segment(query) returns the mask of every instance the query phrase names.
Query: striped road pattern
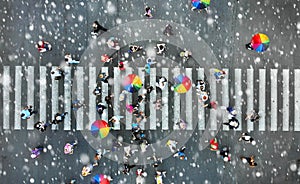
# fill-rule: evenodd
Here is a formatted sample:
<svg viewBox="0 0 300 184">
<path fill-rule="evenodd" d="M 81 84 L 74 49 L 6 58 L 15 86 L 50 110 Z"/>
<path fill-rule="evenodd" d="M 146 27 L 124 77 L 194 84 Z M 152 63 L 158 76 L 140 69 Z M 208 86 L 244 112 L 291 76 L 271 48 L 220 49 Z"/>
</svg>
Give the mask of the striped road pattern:
<svg viewBox="0 0 300 184">
<path fill-rule="evenodd" d="M 113 93 L 113 112 L 106 111 L 100 118 L 96 111 L 96 98 L 92 93 L 95 87 L 98 72 L 95 67 L 84 68 L 79 66 L 75 68 L 63 67 L 67 74 L 62 81 L 51 80 L 50 71 L 56 67 L 50 67 L 42 66 L 38 67 L 30 66 L 26 67 L 20 66 L 4 66 L 1 75 L 3 112 L 0 118 L 0 130 L 33 130 L 34 121 L 51 121 L 57 112 L 69 112 L 65 119 L 63 124 L 52 126 L 52 130 L 88 130 L 93 120 L 102 118 L 107 121 L 112 115 L 125 116 L 120 120 L 121 124 L 115 126 L 115 130 L 131 130 L 131 123 L 134 119 L 133 115 L 125 110 L 125 104 L 132 104 L 136 94 L 128 94 L 125 101 L 119 102 L 119 96 L 123 89 L 120 81 L 128 74 L 133 73 L 138 74 L 144 82 L 155 87 L 157 73 L 162 73 L 169 81 L 183 72 L 195 82 L 198 79 L 204 79 L 204 68 L 187 68 L 183 69 L 155 68 L 151 69 L 150 75 L 146 75 L 142 68 L 126 68 L 125 73 L 117 68 L 112 68 L 113 74 L 113 85 L 101 83 L 103 93 L 101 97 L 104 104 L 104 97 Z M 222 90 L 219 106 L 234 105 L 238 112 L 237 118 L 240 122 L 240 126 L 236 131 L 300 131 L 300 96 L 295 94 L 300 94 L 300 69 L 268 69 L 235 69 L 231 71 L 225 68 L 226 73 L 231 74 L 221 81 L 217 82 L 213 76 L 214 68 L 207 72 L 206 79 L 209 83 L 211 99 L 217 99 L 216 86 L 220 85 Z M 153 91 L 150 95 L 149 102 L 140 107 L 150 117 L 140 126 L 144 129 L 157 130 L 169 130 L 178 129 L 175 123 L 184 118 L 188 125 L 186 129 L 190 130 L 194 127 L 201 131 L 207 128 L 215 130 L 217 126 L 216 119 L 217 114 L 215 110 L 204 109 L 197 96 L 194 87 L 185 94 L 174 93 L 169 87 L 160 92 Z M 20 110 L 27 104 L 33 105 L 39 113 L 28 120 L 20 120 Z M 246 113 L 254 109 L 259 111 L 261 118 L 259 122 L 254 124 L 245 120 Z M 76 111 L 72 111 L 71 104 L 76 98 L 86 105 Z M 155 110 L 153 102 L 161 98 L 163 106 L 160 110 Z M 109 72 L 108 68 L 102 67 L 101 72 Z M 222 131 L 229 131 L 228 126 L 223 126 Z M 223 118 L 225 123 L 227 116 L 225 112 Z M 144 90 L 140 90 L 137 94 L 141 94 Z"/>
</svg>

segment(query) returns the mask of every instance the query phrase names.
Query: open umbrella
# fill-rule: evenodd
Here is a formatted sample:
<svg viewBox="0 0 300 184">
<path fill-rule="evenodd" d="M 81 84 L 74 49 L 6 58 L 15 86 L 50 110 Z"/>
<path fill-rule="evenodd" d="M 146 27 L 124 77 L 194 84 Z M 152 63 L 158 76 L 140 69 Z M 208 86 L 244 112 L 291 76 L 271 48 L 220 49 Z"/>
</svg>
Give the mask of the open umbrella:
<svg viewBox="0 0 300 184">
<path fill-rule="evenodd" d="M 183 74 L 178 75 L 176 78 L 174 78 L 175 83 L 173 87 L 174 87 L 174 91 L 178 93 L 185 93 L 191 88 L 192 84 L 191 80 L 190 79 L 190 78 Z"/>
<path fill-rule="evenodd" d="M 97 136 L 98 136 L 99 134 L 100 138 L 104 138 L 109 134 L 110 128 L 111 127 L 109 127 L 107 122 L 103 120 L 96 120 L 91 126 L 91 131 L 92 135 Z"/>
<path fill-rule="evenodd" d="M 267 35 L 261 33 L 257 33 L 259 34 L 255 34 L 252 38 L 251 41 L 251 45 L 252 49 L 256 51 L 257 52 L 262 52 L 266 50 L 269 46 L 270 41 Z"/>
<path fill-rule="evenodd" d="M 123 86 L 126 91 L 133 93 L 133 92 L 137 92 L 143 85 L 142 81 L 141 80 L 137 75 L 133 74 L 128 74 L 130 75 L 126 76 L 123 82 Z"/>
<path fill-rule="evenodd" d="M 193 9 L 203 9 L 207 8 L 210 4 L 210 0 L 192 0 L 192 3 Z"/>
<path fill-rule="evenodd" d="M 97 174 L 99 175 L 96 175 L 92 178 L 91 183 L 92 184 L 110 184 L 110 183 L 109 179 L 102 174 Z"/>
</svg>

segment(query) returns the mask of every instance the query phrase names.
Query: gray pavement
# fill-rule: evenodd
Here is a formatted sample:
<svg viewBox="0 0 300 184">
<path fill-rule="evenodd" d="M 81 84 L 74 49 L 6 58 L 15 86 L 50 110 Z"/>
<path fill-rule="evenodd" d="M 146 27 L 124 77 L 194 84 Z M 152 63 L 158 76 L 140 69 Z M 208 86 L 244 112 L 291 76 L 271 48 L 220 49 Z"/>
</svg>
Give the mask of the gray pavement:
<svg viewBox="0 0 300 184">
<path fill-rule="evenodd" d="M 195 32 L 208 44 L 222 67 L 227 68 L 232 72 L 236 68 L 246 69 L 251 68 L 257 69 L 262 68 L 294 69 L 299 68 L 299 21 L 299 8 L 296 0 L 288 1 L 234 1 L 212 1 L 208 11 L 192 12 L 188 0 L 182 1 L 153 1 L 149 2 L 137 0 L 127 1 L 122 0 L 112 1 L 67 1 L 1 1 L 0 18 L 1 23 L 0 30 L 0 71 L 3 72 L 3 66 L 55 66 L 63 64 L 63 56 L 66 51 L 74 54 L 78 60 L 85 54 L 90 42 L 91 23 L 96 19 L 105 27 L 111 29 L 120 24 L 143 19 L 144 6 L 148 5 L 154 8 L 153 12 L 154 18 L 178 23 Z M 182 161 L 171 157 L 164 160 L 158 169 L 167 170 L 167 176 L 165 183 L 293 183 L 299 182 L 300 178 L 298 174 L 290 169 L 290 164 L 299 159 L 299 133 L 291 130 L 286 132 L 257 131 L 251 132 L 257 141 L 256 146 L 246 145 L 237 141 L 240 132 L 224 131 L 218 132 L 217 136 L 220 140 L 220 145 L 229 146 L 232 154 L 232 163 L 225 163 L 208 149 L 202 150 L 199 141 L 203 132 L 195 131 L 191 139 L 186 143 L 188 160 Z M 48 131 L 44 135 L 36 131 L 18 130 L 3 130 L 0 125 L 1 134 L 0 139 L 1 154 L 0 171 L 0 181 L 6 183 L 62 183 L 72 178 L 76 178 L 78 183 L 89 183 L 90 179 L 93 174 L 101 173 L 109 175 L 114 179 L 111 183 L 135 183 L 135 177 L 134 168 L 129 176 L 125 176 L 120 172 L 123 166 L 111 160 L 104 158 L 90 176 L 83 178 L 79 176 L 83 165 L 80 161 L 88 156 L 92 159 L 95 151 L 86 141 L 80 131 Z M 246 50 L 245 45 L 257 31 L 268 34 L 271 41 L 270 47 L 267 52 L 260 54 Z M 41 38 L 52 43 L 53 49 L 50 53 L 39 54 L 33 44 Z M 257 157 L 258 166 L 253 169 L 243 165 L 239 159 L 240 156 L 248 156 L 253 154 Z M 76 139 L 80 141 L 73 156 L 63 154 L 63 147 L 65 143 Z M 38 145 L 43 145 L 50 148 L 36 160 L 31 159 L 29 149 Z M 154 169 L 149 165 L 145 165 L 148 174 L 147 183 L 154 183 Z M 290 105 L 290 116 L 291 126 L 294 119 L 294 106 Z M 172 48 L 169 55 L 177 55 L 178 50 Z M 2 103 L 0 103 L 0 114 L 6 114 Z M 232 95 L 235 83 L 231 82 L 229 88 Z M 3 101 L 3 88 L 0 87 L 0 101 Z M 119 135 L 127 136 L 128 132 L 120 130 Z M 294 83 L 290 82 L 290 92 L 294 91 Z M 259 93 L 257 83 L 254 92 L 257 97 Z M 282 89 L 277 88 L 279 97 L 282 93 Z M 270 107 L 272 102 L 267 101 L 265 106 Z M 247 105 L 245 101 L 241 108 L 246 109 Z M 244 81 L 241 89 L 247 89 Z M 33 102 L 39 105 L 39 97 Z M 271 118 L 268 114 L 266 121 L 270 122 Z M 234 78 L 234 73 L 229 73 L 230 78 Z M 12 121 L 15 112 L 10 112 Z M 282 119 L 282 114 L 278 113 L 278 119 Z M 272 91 L 266 91 L 268 98 Z M 14 97 L 13 89 L 9 96 Z M 232 98 L 229 104 L 235 104 Z M 291 96 L 290 104 L 294 103 Z M 277 105 L 282 107 L 282 101 Z M 15 79 L 14 73 L 10 78 Z M 254 105 L 259 104 L 255 100 Z M 294 76 L 293 71 L 290 76 Z M 187 42 L 186 47 L 190 46 Z M 51 114 L 46 115 L 50 118 Z"/>
</svg>

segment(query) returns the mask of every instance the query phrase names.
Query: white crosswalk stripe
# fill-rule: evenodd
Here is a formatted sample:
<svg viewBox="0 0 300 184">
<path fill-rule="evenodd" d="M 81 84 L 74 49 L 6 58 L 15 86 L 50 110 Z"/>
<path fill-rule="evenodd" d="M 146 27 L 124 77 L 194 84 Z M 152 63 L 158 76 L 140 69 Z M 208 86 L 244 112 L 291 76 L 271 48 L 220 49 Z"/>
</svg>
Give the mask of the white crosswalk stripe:
<svg viewBox="0 0 300 184">
<path fill-rule="evenodd" d="M 283 69 L 282 73 L 283 77 L 283 88 L 282 86 L 283 92 L 282 96 L 283 98 L 283 104 L 282 113 L 283 117 L 282 130 L 285 131 L 289 131 L 289 98 L 290 91 L 289 90 L 289 69 Z"/>
<path fill-rule="evenodd" d="M 14 129 L 15 130 L 20 130 L 24 128 L 28 130 L 33 130 L 34 120 L 50 121 L 57 112 L 69 112 L 64 121 L 63 125 L 52 126 L 52 130 L 89 130 L 92 122 L 99 118 L 96 111 L 96 96 L 92 94 L 96 86 L 97 72 L 95 67 L 89 67 L 85 74 L 85 70 L 82 66 L 77 66 L 72 77 L 72 67 L 64 67 L 66 74 L 64 80 L 60 81 L 56 80 L 46 81 L 49 77 L 49 71 L 56 68 L 55 66 L 48 68 L 44 65 L 37 68 L 33 66 L 24 67 L 20 66 L 12 67 L 4 66 L 3 71 L 2 84 L 3 106 L 5 114 L 2 118 L 4 130 Z M 206 77 L 209 83 L 210 97 L 213 101 L 217 99 L 217 86 L 222 87 L 221 98 L 221 102 L 218 102 L 218 108 L 222 106 L 228 107 L 232 103 L 238 112 L 237 118 L 240 122 L 240 126 L 236 131 L 300 131 L 300 114 L 298 113 L 300 106 L 300 99 L 299 95 L 293 95 L 293 101 L 290 100 L 291 93 L 290 89 L 293 84 L 294 94 L 300 93 L 300 69 L 293 70 L 294 74 L 293 79 L 290 78 L 292 70 L 288 69 L 272 69 L 268 70 L 264 69 L 248 69 L 244 70 L 240 69 L 235 69 L 231 71 L 234 77 L 230 80 L 229 70 L 225 68 L 226 76 L 221 82 L 217 82 L 214 75 L 214 69 L 211 69 Z M 161 97 L 154 90 L 150 95 L 150 101 L 141 106 L 140 110 L 144 111 L 149 116 L 147 122 L 141 125 L 142 129 L 159 130 L 179 130 L 176 124 L 182 117 L 187 123 L 187 129 L 191 130 L 194 126 L 198 126 L 197 130 L 204 130 L 206 127 L 213 131 L 217 129 L 216 111 L 212 109 L 205 110 L 202 103 L 196 101 L 196 91 L 193 86 L 186 94 L 179 94 L 167 88 L 161 91 L 162 106 L 160 114 L 154 107 L 153 102 Z M 157 74 L 160 73 L 172 84 L 173 78 L 182 73 L 186 75 L 195 83 L 197 79 L 205 79 L 204 73 L 206 73 L 203 68 L 188 68 L 184 69 L 176 68 L 172 69 L 166 68 L 151 68 L 150 75 L 146 75 L 143 67 L 137 68 L 133 68 L 127 67 L 124 73 L 117 68 L 113 68 L 114 75 L 113 84 L 101 83 L 102 89 L 102 102 L 105 103 L 104 97 L 113 94 L 113 115 L 107 109 L 101 118 L 107 121 L 114 115 L 126 116 L 120 121 L 125 123 L 125 127 L 117 124 L 113 125 L 115 130 L 131 130 L 131 124 L 135 119 L 132 114 L 124 110 L 125 104 L 133 104 L 133 98 L 136 99 L 135 95 L 143 93 L 143 89 L 147 87 L 145 81 L 148 80 L 151 86 L 155 87 Z M 122 91 L 122 83 L 120 79 L 131 73 L 138 75 L 142 80 L 144 84 L 143 88 L 136 94 L 129 93 L 126 98 L 126 102 L 119 102 L 119 96 Z M 33 105 L 38 112 L 36 118 L 32 118 L 28 120 L 21 120 L 20 113 L 24 105 Z M 246 113 L 251 111 L 253 108 L 259 111 L 260 118 L 258 126 L 254 126 L 253 122 L 245 121 Z M 79 108 L 74 114 L 74 119 L 71 119 L 72 115 L 71 103 L 75 98 L 88 105 L 86 108 Z M 108 67 L 102 67 L 101 72 L 109 72 Z M 223 126 L 222 131 L 230 131 L 227 126 Z M 282 73 L 282 81 L 279 81 L 278 73 Z M 255 102 L 256 94 L 258 99 L 257 107 L 255 107 Z M 294 112 L 290 112 L 290 106 L 294 106 Z M 254 88 L 256 80 L 258 85 L 258 89 Z M 22 87 L 26 86 L 27 90 L 22 92 Z M 282 113 L 282 120 L 278 118 L 280 113 Z M 209 113 L 207 121 L 205 112 Z M 10 77 L 11 73 L 15 75 L 13 78 Z M 48 112 L 52 115 L 47 116 Z M 193 102 L 193 99 L 195 104 L 187 102 Z M 270 94 L 266 94 L 269 90 Z M 14 95 L 10 95 L 12 91 Z M 160 126 L 157 125 L 161 122 Z"/>
<path fill-rule="evenodd" d="M 242 129 L 242 120 L 241 116 L 242 110 L 241 108 L 243 104 L 242 103 L 242 93 L 243 95 L 242 86 L 242 70 L 240 69 L 235 69 L 235 109 L 236 109 L 238 113 L 236 119 L 240 122 L 240 126 L 235 130 L 241 131 Z"/>
<path fill-rule="evenodd" d="M 277 69 L 271 69 L 270 73 L 271 81 L 271 100 L 270 98 L 271 104 L 271 110 L 270 114 L 271 118 L 271 126 L 270 130 L 273 131 L 277 131 L 277 111 L 278 113 L 277 104 L 277 71 L 278 73 Z"/>
<path fill-rule="evenodd" d="M 64 121 L 64 130 L 71 130 L 71 103 L 72 99 L 71 97 L 72 93 L 71 88 L 72 83 L 71 68 L 69 67 L 65 67 L 64 69 L 66 74 L 64 78 L 64 112 L 68 112 L 69 114 L 65 116 Z M 62 111 L 61 113 L 63 113 Z"/>
<path fill-rule="evenodd" d="M 294 111 L 294 131 L 300 131 L 300 112 L 299 114 L 300 108 L 300 95 L 297 94 L 300 94 L 300 69 L 296 69 L 294 73 L 294 106 L 295 104 Z"/>
<path fill-rule="evenodd" d="M 229 96 L 228 75 L 226 75 L 224 79 L 222 81 L 222 106 L 227 107 L 229 106 L 229 98 L 228 98 Z M 223 130 L 226 131 L 230 130 L 229 129 L 229 127 L 227 126 L 223 126 Z M 227 69 L 222 69 L 226 72 L 224 73 L 229 74 L 229 70 Z M 227 117 L 225 113 L 223 115 L 223 119 L 226 119 Z"/>
<path fill-rule="evenodd" d="M 247 69 L 247 88 L 246 92 L 247 98 L 247 112 L 249 112 L 253 110 L 253 104 L 254 100 L 253 95 L 254 91 L 253 90 L 253 84 L 254 86 L 253 81 L 254 81 L 253 78 L 254 76 L 253 69 Z M 247 120 L 247 131 L 249 132 L 253 131 L 253 122 L 252 122 L 249 120 Z"/>
<path fill-rule="evenodd" d="M 266 88 L 266 70 L 264 69 L 259 69 L 259 113 L 260 117 L 259 126 L 259 131 L 265 131 L 266 123 L 265 124 L 266 109 L 265 104 L 266 106 L 266 100 L 265 96 Z"/>
<path fill-rule="evenodd" d="M 22 78 L 23 74 L 22 71 L 22 67 L 20 66 L 16 66 L 15 75 L 15 88 L 14 86 L 15 99 L 14 104 L 15 102 L 15 109 L 14 128 L 16 130 L 20 130 L 21 128 L 21 123 L 20 114 L 18 112 L 21 108 L 21 100 L 22 82 Z"/>
<path fill-rule="evenodd" d="M 169 105 L 168 100 L 169 92 L 169 88 L 167 87 L 166 86 L 164 90 L 162 90 L 162 105 L 163 103 L 162 110 L 162 130 L 168 130 L 169 128 Z M 167 80 L 168 82 L 169 80 L 169 69 L 167 68 L 162 68 L 162 74 L 164 74 L 164 76 Z"/>
<path fill-rule="evenodd" d="M 132 128 L 131 121 L 132 123 L 132 113 L 131 113 L 126 110 L 125 112 L 126 120 L 126 130 L 131 130 Z M 130 104 L 134 103 L 132 101 L 132 95 L 130 94 L 128 94 L 126 98 L 126 104 L 130 105 Z M 126 76 L 123 77 L 125 77 L 130 74 L 132 74 L 132 68 L 128 68 L 130 67 L 126 68 Z"/>
</svg>

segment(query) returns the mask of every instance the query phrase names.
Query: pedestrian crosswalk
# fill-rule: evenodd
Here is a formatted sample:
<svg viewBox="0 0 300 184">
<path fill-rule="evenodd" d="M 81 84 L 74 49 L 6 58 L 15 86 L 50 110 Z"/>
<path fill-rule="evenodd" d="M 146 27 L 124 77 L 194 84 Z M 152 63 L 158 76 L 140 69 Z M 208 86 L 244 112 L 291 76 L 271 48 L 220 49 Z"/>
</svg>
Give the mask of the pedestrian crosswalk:
<svg viewBox="0 0 300 184">
<path fill-rule="evenodd" d="M 113 110 L 108 110 L 100 117 L 96 110 L 96 96 L 92 93 L 97 84 L 98 72 L 96 67 L 85 67 L 77 66 L 73 68 L 68 66 L 63 68 L 66 74 L 63 80 L 51 80 L 50 71 L 56 68 L 55 66 L 50 67 L 42 66 L 37 67 L 33 66 L 3 66 L 1 73 L 2 101 L 3 113 L 0 117 L 1 130 L 33 130 L 34 123 L 38 121 L 51 121 L 57 112 L 69 112 L 62 125 L 52 126 L 52 130 L 89 130 L 92 122 L 97 119 L 107 120 L 114 115 L 125 116 L 120 120 L 121 124 L 115 124 L 115 130 L 131 130 L 131 123 L 136 120 L 133 115 L 124 109 L 127 104 L 133 104 L 137 99 L 137 95 L 143 93 L 142 89 L 136 94 L 128 94 L 124 101 L 119 100 L 120 95 L 123 90 L 122 81 L 125 76 L 132 73 L 137 74 L 142 80 L 144 84 L 143 88 L 156 85 L 156 77 L 165 76 L 171 84 L 173 78 L 182 73 L 189 77 L 194 82 L 205 77 L 209 84 L 210 96 L 212 100 L 220 99 L 217 107 L 233 105 L 238 112 L 237 119 L 241 122 L 237 131 L 300 131 L 300 116 L 299 112 L 300 102 L 300 78 L 300 69 L 238 69 L 230 70 L 225 68 L 226 76 L 222 81 L 218 82 L 213 75 L 214 69 L 207 71 L 202 68 L 151 68 L 150 74 L 146 74 L 142 67 L 131 68 L 127 67 L 125 71 L 121 71 L 117 68 L 102 67 L 101 72 L 108 73 L 113 79 L 107 83 L 100 82 L 102 89 L 101 101 L 105 104 L 105 97 L 112 94 Z M 199 130 L 211 129 L 209 130 L 217 130 L 217 111 L 204 108 L 197 95 L 194 86 L 186 94 L 179 94 L 173 91 L 170 86 L 164 89 L 151 92 L 147 102 L 139 108 L 146 113 L 147 120 L 141 122 L 142 129 L 155 130 L 178 130 L 177 122 L 181 119 L 187 122 L 187 130 L 191 130 L 195 127 Z M 21 120 L 20 115 L 22 107 L 29 104 L 34 106 L 39 113 L 28 120 Z M 245 119 L 246 113 L 253 109 L 259 110 L 260 120 L 257 124 Z M 76 111 L 72 111 L 72 101 L 78 99 L 86 105 Z M 163 105 L 158 111 L 155 107 L 155 102 L 160 98 Z M 222 131 L 229 131 L 228 126 L 223 126 Z M 225 123 L 227 117 L 224 109 L 223 119 Z M 219 94 L 216 89 L 223 89 Z"/>
</svg>

